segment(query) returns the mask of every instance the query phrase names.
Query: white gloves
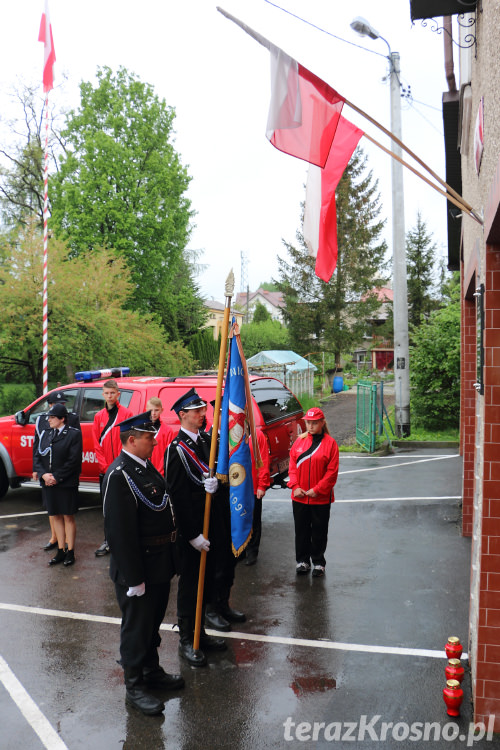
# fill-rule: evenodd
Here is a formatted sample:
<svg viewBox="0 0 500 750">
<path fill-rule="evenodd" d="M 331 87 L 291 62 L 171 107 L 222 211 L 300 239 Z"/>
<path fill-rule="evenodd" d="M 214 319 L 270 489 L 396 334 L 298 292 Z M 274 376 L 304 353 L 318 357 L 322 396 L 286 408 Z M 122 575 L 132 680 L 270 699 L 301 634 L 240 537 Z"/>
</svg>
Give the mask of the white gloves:
<svg viewBox="0 0 500 750">
<path fill-rule="evenodd" d="M 195 538 L 188 541 L 192 546 L 194 548 L 198 551 L 204 550 L 208 553 L 210 546 L 210 542 L 202 535 L 204 534 L 200 534 Z"/>
<path fill-rule="evenodd" d="M 127 597 L 131 597 L 135 596 L 139 597 L 145 594 L 145 583 L 141 583 L 141 584 L 136 586 L 130 587 L 129 588 L 127 592 Z"/>
<path fill-rule="evenodd" d="M 213 494 L 217 491 L 218 485 L 218 481 L 216 477 L 207 477 L 204 481 L 204 485 L 205 491 L 209 493 L 209 494 Z"/>
</svg>

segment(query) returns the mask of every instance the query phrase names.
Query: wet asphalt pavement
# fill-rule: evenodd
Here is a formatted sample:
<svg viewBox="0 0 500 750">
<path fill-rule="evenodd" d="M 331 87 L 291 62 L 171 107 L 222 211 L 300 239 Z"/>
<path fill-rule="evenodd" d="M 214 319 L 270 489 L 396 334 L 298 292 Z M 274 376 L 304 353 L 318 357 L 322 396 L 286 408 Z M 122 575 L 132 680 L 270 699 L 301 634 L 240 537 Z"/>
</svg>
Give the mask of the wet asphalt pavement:
<svg viewBox="0 0 500 750">
<path fill-rule="evenodd" d="M 256 566 L 238 565 L 232 603 L 247 613 L 247 622 L 232 628 L 226 652 L 210 655 L 208 668 L 194 669 L 180 662 L 177 653 L 178 635 L 174 632 L 176 587 L 174 583 L 162 634 L 161 661 L 166 670 L 183 672 L 186 689 L 167 694 L 164 716 L 148 718 L 125 705 L 122 671 L 118 664 L 119 614 L 108 572 L 108 559 L 93 556 L 102 539 L 102 514 L 99 505 L 78 512 L 76 562 L 72 568 L 46 566 L 51 553 L 40 550 L 48 538 L 48 520 L 41 511 L 39 491 L 12 490 L 0 503 L 0 750 L 18 749 L 169 750 L 357 747 L 412 748 L 419 746 L 500 748 L 499 737 L 474 742 L 468 735 L 472 713 L 469 679 L 466 675 L 461 715 L 456 721 L 447 716 L 442 696 L 446 659 L 443 649 L 449 635 L 457 635 L 467 649 L 470 564 L 470 540 L 460 537 L 461 460 L 454 450 L 418 449 L 377 457 L 342 454 L 335 504 L 332 512 L 325 579 L 296 576 L 293 549 L 293 523 L 288 490 L 269 490 L 264 502 L 262 545 Z M 96 503 L 96 496 L 83 495 L 82 505 Z"/>
</svg>

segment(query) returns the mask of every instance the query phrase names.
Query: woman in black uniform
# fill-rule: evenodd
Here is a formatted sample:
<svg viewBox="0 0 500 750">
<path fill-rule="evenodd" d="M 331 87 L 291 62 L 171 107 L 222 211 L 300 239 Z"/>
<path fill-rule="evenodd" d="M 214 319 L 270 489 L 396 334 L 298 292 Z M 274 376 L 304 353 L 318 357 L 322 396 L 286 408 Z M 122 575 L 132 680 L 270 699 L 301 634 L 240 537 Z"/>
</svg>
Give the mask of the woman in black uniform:
<svg viewBox="0 0 500 750">
<path fill-rule="evenodd" d="M 33 463 L 33 470 L 37 472 L 40 479 L 44 504 L 53 521 L 58 543 L 58 552 L 49 562 L 49 566 L 63 562 L 66 567 L 75 563 L 74 548 L 76 533 L 75 514 L 78 509 L 78 487 L 82 461 L 82 431 L 67 425 L 68 412 L 63 404 L 57 403 L 47 412 L 50 429 L 43 433 Z M 65 540 L 69 548 L 65 552 Z"/>
</svg>

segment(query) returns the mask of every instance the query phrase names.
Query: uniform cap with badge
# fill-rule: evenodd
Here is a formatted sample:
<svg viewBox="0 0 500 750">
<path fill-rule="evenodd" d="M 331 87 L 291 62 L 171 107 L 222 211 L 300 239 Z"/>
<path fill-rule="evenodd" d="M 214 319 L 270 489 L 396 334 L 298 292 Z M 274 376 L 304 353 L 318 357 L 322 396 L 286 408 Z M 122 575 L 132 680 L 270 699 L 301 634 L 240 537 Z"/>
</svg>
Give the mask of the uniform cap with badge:
<svg viewBox="0 0 500 750">
<path fill-rule="evenodd" d="M 184 394 L 172 405 L 171 410 L 177 414 L 181 411 L 185 411 L 202 408 L 206 406 L 207 402 L 202 399 L 196 391 L 194 387 L 193 387 Z"/>
<path fill-rule="evenodd" d="M 135 415 L 124 420 L 118 424 L 121 433 L 133 430 L 140 432 L 149 432 L 156 433 L 157 430 L 151 419 L 151 410 L 137 415 Z"/>
<path fill-rule="evenodd" d="M 56 417 L 60 419 L 68 416 L 68 412 L 64 404 L 65 403 L 54 403 L 48 412 L 48 417 Z"/>
<path fill-rule="evenodd" d="M 63 392 L 58 391 L 47 394 L 47 402 L 50 404 L 54 404 L 59 403 L 63 404 L 67 402 L 66 396 Z"/>
</svg>

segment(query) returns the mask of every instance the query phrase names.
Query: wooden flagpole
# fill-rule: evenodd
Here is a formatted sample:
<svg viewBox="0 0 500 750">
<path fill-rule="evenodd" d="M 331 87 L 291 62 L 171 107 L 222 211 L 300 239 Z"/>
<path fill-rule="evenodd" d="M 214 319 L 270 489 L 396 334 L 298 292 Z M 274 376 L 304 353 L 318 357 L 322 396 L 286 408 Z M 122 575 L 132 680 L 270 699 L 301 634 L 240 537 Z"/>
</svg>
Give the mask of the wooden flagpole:
<svg viewBox="0 0 500 750">
<path fill-rule="evenodd" d="M 411 165 L 406 162 L 393 152 L 365 132 L 364 131 L 363 136 L 364 137 L 375 145 L 398 161 L 405 167 L 411 171 L 448 200 L 470 216 L 474 220 L 481 224 L 484 222 L 471 210 L 467 206 L 461 199 L 459 200 L 446 191 L 441 189 L 422 174 Z"/>
<path fill-rule="evenodd" d="M 440 184 L 445 188 L 446 192 L 438 191 L 451 201 L 451 196 L 455 198 L 452 202 L 457 205 L 481 225 L 485 224 L 479 214 L 456 191 L 441 178 L 424 162 L 413 152 L 395 135 L 376 120 L 354 104 L 339 94 L 347 105 L 357 112 L 382 131 L 401 147 L 405 152 L 419 164 Z M 241 28 L 259 43 L 270 51 L 272 45 L 271 42 L 231 14 L 220 7 L 216 7 L 218 11 Z M 419 171 L 413 170 L 416 175 L 420 177 L 431 186 L 435 187 L 432 183 L 427 180 Z M 377 145 L 379 146 L 390 155 L 396 158 L 392 151 L 373 141 Z"/>
<path fill-rule="evenodd" d="M 396 143 L 412 158 L 419 164 L 438 182 L 446 189 L 445 197 L 450 198 L 451 195 L 460 202 L 459 207 L 464 209 L 473 218 L 480 224 L 484 224 L 482 219 L 468 202 L 439 176 L 395 135 L 367 113 L 348 100 L 344 98 L 344 102 L 355 111 L 377 127 L 388 136 Z M 377 145 L 392 156 L 395 156 L 392 151 L 388 150 L 376 141 L 371 139 L 375 145 Z M 413 169 L 414 173 L 432 186 L 432 184 L 420 173 Z M 406 166 L 405 162 L 401 162 Z"/>
<path fill-rule="evenodd" d="M 209 462 L 210 476 L 214 477 L 215 462 L 217 449 L 223 379 L 227 352 L 227 346 L 231 300 L 234 293 L 234 275 L 231 269 L 225 283 L 225 305 L 223 323 L 221 333 L 221 343 L 219 355 L 218 373 L 215 404 L 214 409 L 214 418 L 212 428 L 211 442 Z M 203 599 L 207 551 L 201 550 L 199 574 L 193 646 L 194 650 L 198 650 L 200 641 L 202 612 L 203 608 Z M 203 536 L 208 539 L 210 522 L 211 494 L 206 492 L 203 532 Z"/>
</svg>

